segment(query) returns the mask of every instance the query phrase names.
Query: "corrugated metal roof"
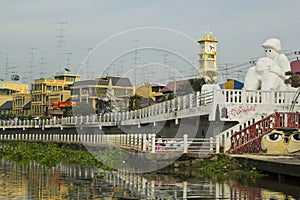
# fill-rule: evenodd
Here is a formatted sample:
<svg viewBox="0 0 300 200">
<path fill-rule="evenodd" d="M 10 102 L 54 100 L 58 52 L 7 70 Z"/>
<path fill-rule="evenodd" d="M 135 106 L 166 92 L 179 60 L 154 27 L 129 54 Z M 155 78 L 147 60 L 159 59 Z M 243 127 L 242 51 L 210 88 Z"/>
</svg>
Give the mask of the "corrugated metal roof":
<svg viewBox="0 0 300 200">
<path fill-rule="evenodd" d="M 132 87 L 132 85 L 129 79 L 130 78 L 121 77 L 105 76 L 107 77 L 102 77 L 94 79 L 86 80 L 82 81 L 78 81 L 74 83 L 74 86 L 92 85 L 101 85 L 108 86 L 109 83 L 109 79 L 113 80 L 112 81 L 112 85 L 114 86 L 131 87 Z"/>
<path fill-rule="evenodd" d="M 23 106 L 23 109 L 29 109 L 27 110 L 31 109 L 31 101 L 29 102 Z"/>
<path fill-rule="evenodd" d="M 0 106 L 0 110 L 12 110 L 12 101 L 7 101 L 2 105 Z"/>
</svg>

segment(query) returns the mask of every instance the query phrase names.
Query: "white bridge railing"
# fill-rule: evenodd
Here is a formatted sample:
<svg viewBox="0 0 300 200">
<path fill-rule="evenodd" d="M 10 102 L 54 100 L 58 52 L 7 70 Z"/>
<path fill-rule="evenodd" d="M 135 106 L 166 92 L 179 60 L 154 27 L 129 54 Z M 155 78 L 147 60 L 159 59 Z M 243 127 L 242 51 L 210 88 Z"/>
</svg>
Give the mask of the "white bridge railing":
<svg viewBox="0 0 300 200">
<path fill-rule="evenodd" d="M 99 117 L 95 115 L 89 116 L 74 116 L 60 119 L 54 118 L 50 119 L 20 120 L 0 120 L 0 130 L 11 129 L 24 129 L 38 128 L 43 130 L 49 128 L 59 128 L 62 130 L 66 127 L 85 126 L 93 126 L 101 128 L 103 126 L 131 125 L 169 120 L 174 119 L 175 121 L 181 118 L 204 115 L 216 115 L 217 104 L 220 109 L 225 109 L 227 116 L 221 112 L 221 121 L 237 121 L 239 125 L 226 130 L 216 137 L 220 146 L 227 149 L 230 142 L 230 138 L 233 133 L 241 129 L 241 125 L 254 123 L 253 119 L 273 113 L 275 111 L 280 112 L 284 112 L 288 111 L 292 108 L 296 111 L 300 109 L 300 102 L 295 96 L 298 90 L 288 91 L 265 91 L 227 90 L 214 90 L 216 91 L 202 93 L 198 92 L 183 96 L 157 104 L 133 111 L 109 113 Z M 232 115 L 232 110 L 236 110 L 236 115 Z M 72 137 L 67 135 L 64 137 Z M 242 116 L 239 112 L 243 114 Z"/>
<path fill-rule="evenodd" d="M 155 153 L 175 152 L 179 152 L 193 154 L 212 154 L 219 153 L 219 148 L 218 143 L 213 137 L 209 138 L 188 138 L 188 135 L 186 134 L 181 138 L 157 138 L 155 134 L 116 134 L 112 135 L 98 134 L 79 134 L 75 133 L 71 134 L 65 134 L 47 133 L 45 132 L 37 134 L 33 133 L 10 133 L 2 132 L 0 135 L 0 141 L 15 141 L 38 142 L 51 142 L 56 143 L 77 144 L 81 144 L 89 146 L 111 145 L 128 149 L 139 151 Z"/>
<path fill-rule="evenodd" d="M 229 111 L 236 108 L 241 105 L 245 106 L 256 105 L 256 112 L 265 113 L 269 113 L 275 110 L 280 111 L 288 111 L 292 104 L 298 110 L 300 101 L 295 100 L 294 97 L 298 91 L 256 91 L 234 90 L 216 90 L 216 91 L 200 94 L 200 92 L 178 97 L 174 99 L 133 111 L 117 112 L 108 113 L 99 117 L 95 115 L 89 116 L 75 116 L 58 119 L 58 118 L 33 120 L 0 120 L 0 129 L 13 128 L 19 128 L 23 129 L 30 128 L 42 128 L 57 127 L 63 129 L 64 126 L 75 125 L 84 125 L 82 124 L 105 126 L 114 126 L 118 124 L 123 125 L 130 125 L 175 119 L 204 115 L 215 115 L 217 104 L 221 108 L 225 108 Z M 245 120 L 238 117 L 229 119 L 222 118 L 223 121 L 236 121 Z"/>
</svg>

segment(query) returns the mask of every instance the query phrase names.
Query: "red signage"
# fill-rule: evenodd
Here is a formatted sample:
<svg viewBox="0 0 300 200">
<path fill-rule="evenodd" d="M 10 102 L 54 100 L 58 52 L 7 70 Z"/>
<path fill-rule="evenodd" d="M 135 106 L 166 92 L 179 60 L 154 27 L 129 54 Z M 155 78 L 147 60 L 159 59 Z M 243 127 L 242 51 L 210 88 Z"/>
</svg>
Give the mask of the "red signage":
<svg viewBox="0 0 300 200">
<path fill-rule="evenodd" d="M 68 107 L 77 106 L 77 102 L 53 102 L 52 105 L 52 109 L 59 108 Z"/>
</svg>

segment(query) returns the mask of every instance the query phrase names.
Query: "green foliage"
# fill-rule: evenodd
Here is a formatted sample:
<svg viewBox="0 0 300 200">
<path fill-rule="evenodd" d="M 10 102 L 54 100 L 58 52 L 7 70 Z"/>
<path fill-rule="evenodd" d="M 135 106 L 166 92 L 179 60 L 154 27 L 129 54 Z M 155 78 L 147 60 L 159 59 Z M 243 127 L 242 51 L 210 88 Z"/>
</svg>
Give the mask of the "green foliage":
<svg viewBox="0 0 300 200">
<path fill-rule="evenodd" d="M 234 159 L 224 155 L 218 155 L 210 159 L 205 159 L 197 163 L 192 167 L 201 169 L 203 172 L 205 176 L 217 178 L 218 180 L 222 180 L 226 179 L 229 175 L 233 178 L 244 180 L 244 182 L 255 181 L 256 179 L 261 177 L 262 175 L 258 170 L 250 166 L 246 163 L 242 165 L 239 163 Z"/>
<path fill-rule="evenodd" d="M 289 76 L 289 78 L 284 81 L 286 82 L 284 83 L 289 84 L 293 87 L 300 87 L 300 76 L 297 74 L 293 72 L 289 71 L 284 74 L 287 76 Z"/>
<path fill-rule="evenodd" d="M 174 94 L 170 93 L 172 94 L 169 94 L 167 100 L 171 100 L 174 99 Z"/>
<path fill-rule="evenodd" d="M 47 167 L 55 167 L 58 163 L 62 162 L 66 163 L 79 165 L 87 167 L 100 167 L 106 169 L 110 169 L 107 167 L 102 165 L 91 153 L 87 151 L 77 150 L 66 148 L 61 148 L 56 144 L 43 144 L 37 143 L 15 142 L 10 142 L 6 143 L 2 143 L 2 148 L 0 148 L 0 158 L 3 158 L 17 162 L 28 162 L 31 160 L 38 162 L 38 163 Z"/>
<path fill-rule="evenodd" d="M 163 96 L 160 101 L 161 102 L 163 102 L 167 101 L 167 100 L 166 96 Z"/>
<path fill-rule="evenodd" d="M 128 164 L 130 164 L 125 161 L 128 160 L 128 156 L 124 151 L 116 149 L 106 149 L 98 152 L 94 152 L 93 155 L 95 158 L 105 165 L 111 166 L 115 168 L 124 168 L 128 167 Z"/>
<path fill-rule="evenodd" d="M 28 116 L 28 120 L 32 120 L 33 118 L 31 114 Z"/>
<path fill-rule="evenodd" d="M 63 116 L 66 117 L 72 117 L 73 116 L 72 109 L 65 109 L 63 112 Z"/>
<path fill-rule="evenodd" d="M 140 106 L 142 98 L 142 97 L 136 94 L 135 95 L 130 97 L 129 102 L 129 110 L 136 110 L 141 108 L 141 104 Z"/>
<path fill-rule="evenodd" d="M 21 115 L 19 119 L 20 120 L 22 121 L 25 120 L 25 116 L 23 115 Z"/>
<path fill-rule="evenodd" d="M 195 92 L 199 91 L 201 92 L 202 85 L 206 84 L 205 83 L 205 79 L 203 78 L 200 78 L 196 79 L 190 79 L 189 81 L 192 87 Z"/>
<path fill-rule="evenodd" d="M 187 82 L 183 83 L 184 84 L 179 85 L 177 92 L 177 93 L 181 95 L 185 95 L 191 93 L 199 91 L 201 91 L 202 85 L 206 84 L 205 83 L 205 79 L 203 78 L 199 79 L 199 78 L 197 79 L 191 79 Z"/>
<path fill-rule="evenodd" d="M 79 102 L 77 106 L 73 108 L 73 114 L 76 115 L 87 115 L 94 114 L 96 113 L 92 105 L 88 103 L 84 102 Z"/>
</svg>

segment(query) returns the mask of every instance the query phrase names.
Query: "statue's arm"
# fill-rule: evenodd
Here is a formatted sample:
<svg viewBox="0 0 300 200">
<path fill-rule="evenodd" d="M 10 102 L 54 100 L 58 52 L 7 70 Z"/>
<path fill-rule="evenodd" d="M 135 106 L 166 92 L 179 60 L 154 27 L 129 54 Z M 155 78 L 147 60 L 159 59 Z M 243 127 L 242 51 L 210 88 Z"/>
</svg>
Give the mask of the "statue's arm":
<svg viewBox="0 0 300 200">
<path fill-rule="evenodd" d="M 284 54 L 280 54 L 278 59 L 278 63 L 281 68 L 283 72 L 283 76 L 284 74 L 285 78 L 289 78 L 286 76 L 285 77 L 285 73 L 289 71 L 291 71 L 290 63 L 288 59 Z"/>
</svg>

